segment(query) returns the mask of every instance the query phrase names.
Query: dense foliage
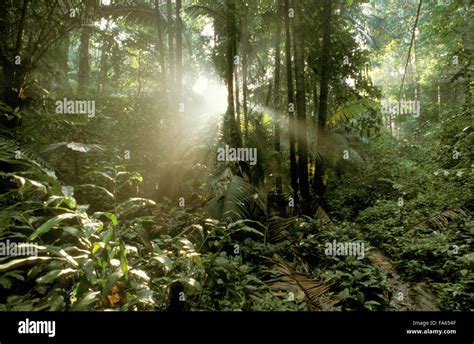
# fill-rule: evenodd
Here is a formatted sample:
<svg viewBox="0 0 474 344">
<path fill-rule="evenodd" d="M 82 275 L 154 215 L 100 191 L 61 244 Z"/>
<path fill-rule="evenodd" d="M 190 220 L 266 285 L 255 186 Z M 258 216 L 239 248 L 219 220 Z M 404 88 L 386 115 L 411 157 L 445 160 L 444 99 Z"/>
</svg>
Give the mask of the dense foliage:
<svg viewBox="0 0 474 344">
<path fill-rule="evenodd" d="M 171 311 L 223 311 L 474 310 L 474 217 L 474 129 L 472 115 L 472 44 L 468 34 L 472 9 L 468 0 L 422 1 L 292 0 L 98 1 L 0 0 L 1 82 L 0 121 L 0 243 L 35 244 L 35 255 L 0 254 L 0 311 L 166 310 Z M 225 147 L 256 149 L 255 161 L 220 161 L 218 152 Z M 400 114 L 384 111 L 383 102 L 418 101 L 419 110 Z M 356 245 L 358 254 L 328 253 L 327 246 L 337 242 Z"/>
</svg>

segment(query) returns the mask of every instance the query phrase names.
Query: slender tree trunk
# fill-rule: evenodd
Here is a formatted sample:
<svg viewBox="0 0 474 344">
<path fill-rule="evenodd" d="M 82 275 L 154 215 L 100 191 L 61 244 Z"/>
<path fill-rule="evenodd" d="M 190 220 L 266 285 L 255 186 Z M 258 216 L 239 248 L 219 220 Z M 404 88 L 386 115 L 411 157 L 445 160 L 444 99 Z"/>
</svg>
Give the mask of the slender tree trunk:
<svg viewBox="0 0 474 344">
<path fill-rule="evenodd" d="M 318 86 L 317 77 L 315 73 L 313 73 L 314 77 L 313 84 L 313 119 L 312 123 L 313 127 L 313 132 L 315 136 L 317 132 L 318 120 L 319 99 L 318 96 Z"/>
<path fill-rule="evenodd" d="M 300 1 L 295 1 L 296 26 L 294 32 L 295 71 L 296 89 L 297 115 L 297 134 L 298 156 L 298 170 L 299 186 L 303 204 L 302 210 L 305 215 L 310 215 L 311 209 L 311 205 L 309 189 L 308 174 L 308 161 L 307 138 L 306 102 L 305 91 L 304 58 L 304 34 L 302 5 Z"/>
<path fill-rule="evenodd" d="M 314 78 L 313 83 L 313 106 L 312 131 L 312 141 L 311 143 L 314 148 L 315 154 L 314 161 L 310 161 L 310 166 L 314 166 L 313 173 L 311 177 L 313 181 L 312 186 L 313 194 L 316 194 L 317 189 L 316 188 L 315 178 L 316 176 L 316 170 L 318 162 L 318 148 L 317 143 L 319 134 L 318 131 L 318 117 L 319 103 L 318 86 L 318 82 L 316 73 L 313 73 Z"/>
<path fill-rule="evenodd" d="M 236 126 L 235 114 L 234 97 L 234 56 L 235 52 L 234 51 L 236 44 L 235 6 L 235 0 L 225 0 L 227 16 L 226 25 L 227 36 L 226 59 L 226 79 L 228 98 L 227 100 L 228 106 L 226 113 L 226 118 L 229 130 L 229 136 L 231 144 L 235 147 L 241 146 Z"/>
<path fill-rule="evenodd" d="M 298 203 L 298 180 L 297 174 L 298 172 L 296 158 L 295 143 L 296 129 L 295 131 L 294 98 L 294 90 L 292 68 L 291 41 L 291 25 L 292 27 L 291 19 L 289 15 L 289 0 L 284 0 L 285 12 L 285 50 L 286 68 L 287 90 L 288 105 L 289 127 L 290 162 L 291 186 L 293 190 L 293 196 L 295 207 Z"/>
<path fill-rule="evenodd" d="M 272 98 L 272 89 L 273 87 L 272 80 L 270 80 L 268 86 L 267 94 L 265 100 L 265 107 L 268 107 Z"/>
<path fill-rule="evenodd" d="M 170 77 L 169 75 L 171 93 L 173 93 L 174 87 L 174 81 L 176 77 L 175 73 L 174 54 L 174 31 L 172 21 L 173 23 L 172 12 L 172 0 L 167 0 L 167 15 L 168 37 L 168 47 L 169 63 L 168 61 L 170 72 Z"/>
<path fill-rule="evenodd" d="M 167 89 L 168 84 L 167 83 L 166 70 L 165 55 L 165 51 L 162 31 L 161 22 L 162 21 L 160 7 L 160 0 L 155 0 L 156 21 L 158 53 L 159 55 L 158 57 L 161 70 L 162 81 L 165 89 Z"/>
<path fill-rule="evenodd" d="M 238 72 L 239 64 L 235 64 L 234 75 L 234 81 L 235 99 L 236 119 L 237 131 L 238 129 L 239 137 L 241 134 L 241 121 L 240 106 L 240 102 L 239 81 L 239 74 Z M 234 47 L 234 51 L 236 51 L 236 47 Z"/>
<path fill-rule="evenodd" d="M 248 140 L 249 115 L 248 110 L 248 64 L 247 49 L 244 53 L 243 58 L 242 74 L 243 84 L 243 105 L 244 127 L 244 132 L 245 142 L 249 141 Z M 248 43 L 246 42 L 245 41 L 244 45 Z"/>
<path fill-rule="evenodd" d="M 182 0 L 176 0 L 176 94 L 179 103 L 183 102 L 183 68 L 182 47 L 182 43 L 183 27 L 181 14 L 182 10 Z"/>
<path fill-rule="evenodd" d="M 332 4 L 332 0 L 324 0 L 323 17 L 324 22 L 323 27 L 323 37 L 320 67 L 321 74 L 320 79 L 320 95 L 318 119 L 317 148 L 320 149 L 323 142 L 323 138 L 326 126 L 328 105 L 328 98 L 330 74 L 330 52 L 331 44 L 330 40 L 331 36 Z M 325 190 L 325 186 L 323 181 L 324 169 L 324 162 L 321 157 L 316 167 L 313 184 L 313 188 L 316 192 L 321 204 Z"/>
<path fill-rule="evenodd" d="M 19 55 L 21 51 L 23 44 L 23 39 L 25 23 L 28 10 L 28 6 L 29 0 L 24 0 L 20 19 L 20 23 L 18 32 L 15 50 L 15 55 Z"/>
<path fill-rule="evenodd" d="M 277 0 L 276 8 L 277 20 L 277 27 L 275 41 L 275 63 L 274 80 L 275 84 L 274 97 L 275 117 L 274 115 L 275 125 L 274 129 L 275 131 L 274 144 L 275 152 L 277 157 L 276 164 L 276 173 L 275 186 L 277 195 L 281 195 L 282 191 L 281 162 L 281 120 L 280 105 L 281 97 L 280 93 L 281 91 L 281 80 L 280 76 L 281 72 L 281 30 L 282 32 L 281 21 L 282 11 L 281 0 Z"/>
<path fill-rule="evenodd" d="M 107 35 L 107 32 L 109 28 L 109 20 L 107 20 L 105 31 L 103 38 L 101 50 L 100 67 L 98 82 L 97 87 L 97 93 L 100 95 L 104 94 L 106 88 L 107 78 L 108 67 L 107 60 L 107 54 L 110 48 L 110 41 Z"/>
<path fill-rule="evenodd" d="M 89 84 L 90 64 L 89 48 L 90 40 L 90 35 L 91 35 L 89 27 L 84 27 L 81 32 L 80 41 L 79 56 L 80 60 L 79 61 L 78 84 L 78 93 L 82 94 L 86 93 L 88 84 Z"/>
<path fill-rule="evenodd" d="M 324 0 L 324 8 L 323 13 L 324 25 L 322 49 L 320 67 L 321 74 L 320 83 L 320 96 L 318 120 L 318 126 L 320 131 L 324 131 L 326 126 L 327 119 L 328 99 L 328 90 L 330 74 L 329 75 L 330 67 L 330 40 L 331 30 L 332 0 Z"/>
<path fill-rule="evenodd" d="M 247 18 L 248 14 L 246 10 L 244 15 L 243 24 L 243 31 L 242 35 L 243 39 L 242 52 L 242 81 L 243 105 L 244 127 L 244 139 L 246 143 L 248 140 L 249 112 L 248 114 L 248 69 L 249 47 L 250 42 L 249 41 L 248 31 L 247 24 Z"/>
<path fill-rule="evenodd" d="M 60 44 L 61 59 L 60 63 L 61 75 L 60 86 L 62 90 L 66 89 L 66 90 L 70 91 L 69 79 L 68 72 L 69 74 L 69 69 L 68 65 L 69 57 L 70 44 L 71 42 L 69 33 L 66 33 L 63 39 Z"/>
</svg>

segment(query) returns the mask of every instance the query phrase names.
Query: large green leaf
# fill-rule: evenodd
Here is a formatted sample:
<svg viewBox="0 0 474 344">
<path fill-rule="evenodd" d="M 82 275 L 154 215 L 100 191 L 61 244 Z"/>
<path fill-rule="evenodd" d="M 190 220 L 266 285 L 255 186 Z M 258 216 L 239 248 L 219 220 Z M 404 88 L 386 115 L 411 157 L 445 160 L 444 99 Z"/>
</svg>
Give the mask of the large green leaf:
<svg viewBox="0 0 474 344">
<path fill-rule="evenodd" d="M 34 256 L 30 257 L 12 260 L 7 263 L 3 264 L 0 265 L 0 273 L 3 272 L 18 268 L 22 266 L 27 264 L 40 263 L 54 259 L 53 257 L 35 257 Z"/>
<path fill-rule="evenodd" d="M 77 214 L 73 213 L 63 213 L 52 218 L 38 228 L 36 230 L 29 238 L 29 240 L 33 240 L 37 238 L 37 237 L 46 233 L 52 228 L 56 226 L 64 220 L 73 218 L 77 216 Z"/>
<path fill-rule="evenodd" d="M 75 273 L 77 271 L 74 269 L 69 268 L 65 269 L 61 269 L 53 270 L 42 276 L 36 279 L 37 283 L 41 284 L 45 284 L 53 282 L 56 279 L 62 276 L 63 276 Z"/>
</svg>

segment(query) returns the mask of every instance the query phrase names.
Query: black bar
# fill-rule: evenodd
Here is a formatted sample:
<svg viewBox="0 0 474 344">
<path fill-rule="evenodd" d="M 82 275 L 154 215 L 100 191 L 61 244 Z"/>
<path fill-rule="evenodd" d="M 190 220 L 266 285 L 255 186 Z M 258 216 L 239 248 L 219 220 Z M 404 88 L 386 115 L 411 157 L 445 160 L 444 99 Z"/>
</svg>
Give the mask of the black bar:
<svg viewBox="0 0 474 344">
<path fill-rule="evenodd" d="M 0 314 L 0 344 L 27 343 L 97 343 L 103 340 L 107 343 L 122 343 L 127 340 L 159 343 L 173 339 L 178 343 L 210 342 L 215 341 L 221 343 L 238 340 L 244 343 L 259 341 L 268 343 L 274 340 L 295 342 L 310 340 L 310 343 L 341 343 L 346 340 L 350 343 L 450 343 L 474 343 L 474 318 L 472 312 L 458 313 L 423 312 L 394 312 L 326 313 L 322 312 L 304 313 L 247 313 L 201 312 L 179 313 L 137 312 L 82 312 L 56 313 L 6 312 Z M 55 321 L 55 336 L 50 338 L 47 334 L 18 334 L 19 323 L 28 319 L 30 326 L 32 321 Z M 407 330 L 434 331 L 455 330 L 457 334 L 407 334 Z"/>
</svg>

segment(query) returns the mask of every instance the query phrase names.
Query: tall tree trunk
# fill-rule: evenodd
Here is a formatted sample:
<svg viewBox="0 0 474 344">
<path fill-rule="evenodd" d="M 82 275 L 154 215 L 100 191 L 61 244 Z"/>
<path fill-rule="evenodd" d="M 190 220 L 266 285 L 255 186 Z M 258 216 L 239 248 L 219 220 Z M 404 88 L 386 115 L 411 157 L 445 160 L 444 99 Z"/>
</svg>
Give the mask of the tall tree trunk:
<svg viewBox="0 0 474 344">
<path fill-rule="evenodd" d="M 311 205 L 309 189 L 308 174 L 308 161 L 307 138 L 306 102 L 305 91 L 304 60 L 304 34 L 302 5 L 300 1 L 295 1 L 295 14 L 296 18 L 295 23 L 294 37 L 295 67 L 296 92 L 297 112 L 297 134 L 298 156 L 298 170 L 299 186 L 303 204 L 302 210 L 305 215 L 310 215 L 311 209 Z"/>
<path fill-rule="evenodd" d="M 182 43 L 183 27 L 181 14 L 182 10 L 182 0 L 176 0 L 176 93 L 177 99 L 179 103 L 183 102 L 182 96 L 183 89 L 183 70 L 182 47 Z"/>
<path fill-rule="evenodd" d="M 320 96 L 318 120 L 318 127 L 320 131 L 324 131 L 326 126 L 327 118 L 329 81 L 330 75 L 330 51 L 331 41 L 330 43 L 331 30 L 332 0 L 323 0 L 324 2 L 323 16 L 324 24 L 322 48 L 320 63 L 320 69 L 321 73 L 320 82 Z"/>
<path fill-rule="evenodd" d="M 27 14 L 28 10 L 28 6 L 29 0 L 24 0 L 20 19 L 20 23 L 18 32 L 17 37 L 15 51 L 15 55 L 19 55 L 21 51 L 23 44 L 23 38 L 26 19 Z"/>
<path fill-rule="evenodd" d="M 229 136 L 231 144 L 235 147 L 240 147 L 240 142 L 236 125 L 234 99 L 234 61 L 236 41 L 235 7 L 235 0 L 225 0 L 227 16 L 226 27 L 227 40 L 226 55 L 226 79 L 228 98 L 227 100 L 228 104 L 226 115 L 227 124 L 229 129 Z"/>
<path fill-rule="evenodd" d="M 69 62 L 69 52 L 71 43 L 70 34 L 66 33 L 64 37 L 59 44 L 59 48 L 61 56 L 60 65 L 61 75 L 60 82 L 60 86 L 62 90 L 66 89 L 69 93 L 70 89 L 69 80 L 68 72 L 69 74 L 68 60 Z"/>
<path fill-rule="evenodd" d="M 24 0 L 21 9 L 19 26 L 16 38 L 15 45 L 12 49 L 0 49 L 0 64 L 2 67 L 4 85 L 3 86 L 3 101 L 12 108 L 19 106 L 23 106 L 25 103 L 22 97 L 24 83 L 29 70 L 27 57 L 22 55 L 23 43 L 23 39 L 28 12 L 29 0 Z M 0 21 L 0 38 L 4 43 L 10 41 L 11 37 L 7 36 L 11 26 L 14 25 L 7 19 L 11 16 L 3 15 Z M 0 124 L 8 128 L 13 128 L 21 125 L 21 119 L 15 116 L 15 120 L 6 120 L 6 116 L 0 116 Z M 12 2 L 0 1 L 0 13 L 4 14 L 12 10 Z M 20 64 L 16 63 L 17 55 L 20 59 Z M 13 56 L 9 54 L 13 51 Z"/>
<path fill-rule="evenodd" d="M 85 94 L 87 90 L 87 85 L 89 84 L 90 64 L 89 48 L 90 40 L 91 33 L 89 27 L 85 26 L 87 27 L 82 28 L 80 39 L 79 58 L 80 58 L 79 62 L 78 83 L 78 94 Z"/>
<path fill-rule="evenodd" d="M 158 60 L 160 64 L 161 70 L 161 78 L 163 85 L 163 90 L 168 91 L 168 84 L 166 81 L 166 77 L 165 46 L 163 42 L 163 36 L 161 22 L 160 0 L 155 0 L 156 22 L 157 39 L 158 49 Z M 166 100 L 167 107 L 169 110 L 169 103 L 170 101 L 167 95 Z"/>
<path fill-rule="evenodd" d="M 281 80 L 280 76 L 281 72 L 281 30 L 282 32 L 281 21 L 282 11 L 281 0 L 277 0 L 276 6 L 277 22 L 277 27 L 275 41 L 275 63 L 274 80 L 275 84 L 274 97 L 274 101 L 275 113 L 274 118 L 275 122 L 274 131 L 275 131 L 274 144 L 275 152 L 277 156 L 276 163 L 276 173 L 275 186 L 277 195 L 281 195 L 282 191 L 281 162 L 281 119 L 280 106 L 281 94 L 280 96 L 281 88 Z"/>
<path fill-rule="evenodd" d="M 289 134 L 290 156 L 290 163 L 291 185 L 293 192 L 293 196 L 295 207 L 298 203 L 298 172 L 296 159 L 295 142 L 296 130 L 295 126 L 294 103 L 294 90 L 292 68 L 291 41 L 291 33 L 292 19 L 289 15 L 290 6 L 289 5 L 289 0 L 284 0 L 285 12 L 285 50 L 286 68 L 287 90 L 287 95 L 288 103 L 287 107 L 289 119 Z"/>
<path fill-rule="evenodd" d="M 313 111 L 311 125 L 311 147 L 315 148 L 315 153 L 314 160 L 311 155 L 309 165 L 313 167 L 313 172 L 309 179 L 313 181 L 312 186 L 313 191 L 315 191 L 315 185 L 314 181 L 315 173 L 317 165 L 318 157 L 318 150 L 316 145 L 318 137 L 318 115 L 319 103 L 318 86 L 318 82 L 316 73 L 314 71 L 313 76 L 313 95 L 312 93 L 313 101 Z"/>
<path fill-rule="evenodd" d="M 318 125 L 317 144 L 318 150 L 321 147 L 327 121 L 328 99 L 330 72 L 330 55 L 331 41 L 330 43 L 331 33 L 332 7 L 332 0 L 324 0 L 323 17 L 324 22 L 323 27 L 323 36 L 322 49 L 320 63 L 320 69 L 321 73 L 320 80 L 320 95 L 318 119 Z M 313 188 L 317 194 L 320 202 L 321 202 L 324 194 L 325 188 L 323 180 L 324 170 L 324 162 L 321 158 L 316 168 L 313 184 Z"/>
<path fill-rule="evenodd" d="M 100 95 L 104 94 L 106 88 L 107 78 L 108 67 L 107 58 L 107 54 L 110 48 L 110 40 L 108 36 L 107 37 L 110 22 L 111 21 L 107 20 L 105 31 L 103 37 L 102 46 L 101 48 L 100 67 L 98 82 L 97 87 L 97 93 Z"/>
<path fill-rule="evenodd" d="M 247 18 L 248 14 L 247 11 L 244 15 L 243 32 L 242 37 L 243 35 L 242 58 L 242 81 L 243 105 L 244 127 L 244 137 L 246 143 L 248 140 L 249 112 L 248 114 L 248 68 L 249 46 L 250 43 L 249 40 L 247 24 Z"/>
<path fill-rule="evenodd" d="M 311 120 L 309 126 L 311 128 L 309 132 L 309 141 L 310 139 L 309 147 L 315 147 L 317 136 L 317 126 L 318 114 L 317 116 L 319 102 L 318 98 L 317 81 L 317 77 L 315 73 L 311 73 L 312 76 L 309 81 L 310 88 L 312 88 L 312 111 Z M 314 170 L 316 167 L 316 161 L 312 154 L 309 154 L 308 157 L 310 169 L 309 172 L 309 180 L 314 180 Z"/>
<path fill-rule="evenodd" d="M 170 72 L 169 82 L 172 95 L 173 99 L 174 86 L 174 82 L 176 77 L 175 73 L 174 54 L 174 31 L 172 21 L 173 23 L 172 12 L 172 0 L 167 0 L 167 15 L 168 37 L 168 49 L 169 61 L 168 61 Z"/>
<path fill-rule="evenodd" d="M 236 119 L 237 131 L 238 129 L 239 136 L 241 136 L 241 121 L 240 106 L 240 102 L 239 81 L 239 74 L 238 72 L 239 64 L 235 64 L 234 75 L 234 81 L 235 99 Z M 234 47 L 234 51 L 238 51 L 236 47 Z"/>
</svg>

